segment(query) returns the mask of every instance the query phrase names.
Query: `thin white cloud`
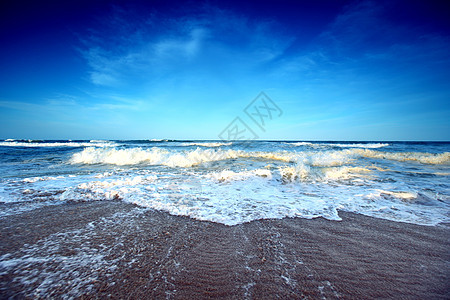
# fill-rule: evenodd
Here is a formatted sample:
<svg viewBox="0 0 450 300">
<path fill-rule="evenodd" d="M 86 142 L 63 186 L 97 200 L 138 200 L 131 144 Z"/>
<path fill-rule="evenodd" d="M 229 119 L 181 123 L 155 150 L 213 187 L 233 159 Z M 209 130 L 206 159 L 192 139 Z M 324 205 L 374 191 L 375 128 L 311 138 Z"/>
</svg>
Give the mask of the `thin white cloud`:
<svg viewBox="0 0 450 300">
<path fill-rule="evenodd" d="M 23 102 L 19 101 L 8 101 L 0 100 L 0 107 L 7 108 L 5 109 L 10 109 L 26 111 L 32 111 L 40 107 L 40 105 L 32 103 Z"/>
<path fill-rule="evenodd" d="M 58 95 L 53 98 L 46 99 L 45 101 L 39 102 L 11 101 L 0 100 L 0 107 L 20 111 L 30 112 L 40 114 L 44 112 L 48 113 L 52 113 L 56 115 L 61 114 L 69 114 L 72 112 L 105 111 L 117 111 L 132 110 L 136 111 L 145 108 L 145 102 L 141 100 L 131 99 L 126 99 L 116 96 L 103 96 L 102 99 L 97 98 L 97 101 L 92 101 L 86 102 L 71 95 Z"/>
<path fill-rule="evenodd" d="M 189 34 L 187 38 L 175 38 L 163 40 L 159 42 L 155 43 L 154 48 L 155 49 L 154 53 L 157 59 L 163 59 L 169 56 L 183 56 L 187 58 L 192 58 L 197 55 L 200 49 L 202 41 L 204 40 L 207 35 L 207 30 L 202 28 L 194 28 Z"/>
<path fill-rule="evenodd" d="M 388 8 L 386 4 L 382 4 L 371 1 L 364 1 L 354 3 L 346 7 L 335 19 L 317 38 L 308 51 L 287 57 L 281 61 L 279 69 L 274 72 L 281 76 L 300 76 L 304 80 L 338 79 L 349 75 L 364 74 L 369 75 L 369 70 L 373 71 L 384 66 L 388 69 L 398 68 L 398 72 L 404 71 L 406 77 L 408 72 L 419 72 L 434 65 L 440 72 L 450 66 L 450 37 L 428 32 L 417 27 L 399 22 L 395 23 L 386 16 Z M 390 72 L 385 70 L 384 75 L 394 74 L 394 70 Z M 431 75 L 428 71 L 426 75 Z"/>
<path fill-rule="evenodd" d="M 206 7 L 203 14 L 188 16 L 178 19 L 166 19 L 152 15 L 147 18 L 143 17 L 131 21 L 124 11 L 119 10 L 118 15 L 110 20 L 105 35 L 101 29 L 93 30 L 92 37 L 84 41 L 86 47 L 83 54 L 90 68 L 90 79 L 92 83 L 102 86 L 117 87 L 125 85 L 137 86 L 152 83 L 152 79 L 171 75 L 182 74 L 183 70 L 197 72 L 210 72 L 213 65 L 216 69 L 227 68 L 231 72 L 249 69 L 272 59 L 283 52 L 286 47 L 292 42 L 292 38 L 286 37 L 276 32 L 274 24 L 268 21 L 252 20 L 216 8 Z M 110 34 L 105 39 L 101 36 Z"/>
</svg>

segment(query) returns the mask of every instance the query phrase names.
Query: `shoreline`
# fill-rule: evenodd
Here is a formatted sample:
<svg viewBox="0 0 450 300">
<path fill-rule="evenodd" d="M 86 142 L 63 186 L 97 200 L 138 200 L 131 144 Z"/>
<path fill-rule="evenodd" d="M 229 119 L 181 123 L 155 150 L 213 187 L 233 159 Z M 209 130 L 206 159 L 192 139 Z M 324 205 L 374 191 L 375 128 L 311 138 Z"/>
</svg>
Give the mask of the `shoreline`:
<svg viewBox="0 0 450 300">
<path fill-rule="evenodd" d="M 0 294 L 1 298 L 18 297 L 41 297 L 156 298 L 203 298 L 220 297 L 228 299 L 257 298 L 383 298 L 450 299 L 450 238 L 450 224 L 442 223 L 435 226 L 427 226 L 396 222 L 340 211 L 341 221 L 332 221 L 321 218 L 311 219 L 292 218 L 259 220 L 233 226 L 203 221 L 138 207 L 121 201 L 94 201 L 49 206 L 18 214 L 0 218 Z"/>
</svg>

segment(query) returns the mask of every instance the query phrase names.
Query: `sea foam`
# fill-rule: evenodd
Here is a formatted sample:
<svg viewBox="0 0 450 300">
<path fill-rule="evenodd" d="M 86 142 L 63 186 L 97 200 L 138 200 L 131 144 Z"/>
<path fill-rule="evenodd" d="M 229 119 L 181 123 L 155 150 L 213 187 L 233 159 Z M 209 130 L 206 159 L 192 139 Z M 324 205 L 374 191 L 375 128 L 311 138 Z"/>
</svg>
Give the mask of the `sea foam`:
<svg viewBox="0 0 450 300">
<path fill-rule="evenodd" d="M 154 165 L 164 165 L 172 167 L 189 167 L 203 163 L 230 159 L 243 158 L 263 159 L 269 161 L 297 162 L 301 161 L 305 164 L 315 166 L 338 166 L 346 164 L 359 157 L 376 158 L 374 159 L 401 161 L 414 161 L 426 164 L 448 164 L 450 161 L 450 152 L 436 154 L 423 152 L 387 152 L 368 149 L 361 149 L 357 148 L 327 151 L 308 151 L 300 152 L 278 151 L 249 151 L 226 149 L 202 149 L 198 148 L 193 150 L 176 151 L 155 147 L 149 149 L 135 148 L 128 148 L 120 149 L 108 147 L 99 148 L 89 147 L 73 155 L 70 162 L 74 164 L 102 164 L 125 165 L 145 164 Z"/>
<path fill-rule="evenodd" d="M 154 147 L 150 149 L 135 148 L 127 149 L 105 148 L 101 149 L 97 148 L 87 148 L 80 152 L 74 154 L 69 162 L 76 164 L 102 164 L 125 165 L 143 164 L 156 165 L 163 165 L 173 167 L 190 167 L 201 163 L 240 158 L 263 158 L 269 160 L 274 160 L 289 161 L 292 157 L 290 153 L 276 152 L 248 152 L 241 150 L 223 149 L 225 150 L 200 149 L 181 151 L 171 151 L 162 148 Z"/>
<path fill-rule="evenodd" d="M 380 159 L 385 159 L 399 161 L 414 161 L 426 164 L 448 164 L 450 161 L 450 152 L 439 153 L 437 154 L 433 153 L 419 152 L 382 152 L 373 150 L 363 149 L 354 149 L 353 151 L 357 154 L 363 157 L 373 158 Z"/>
<path fill-rule="evenodd" d="M 213 141 L 145 143 L 141 141 L 119 141 L 113 142 L 92 140 L 83 142 L 57 142 L 58 145 L 69 143 L 71 148 L 58 151 L 51 149 L 21 149 L 16 157 L 11 150 L 3 146 L 5 164 L 1 165 L 5 174 L 0 183 L 0 201 L 8 204 L 0 208 L 0 215 L 18 213 L 28 207 L 37 207 L 70 201 L 118 200 L 179 215 L 231 225 L 267 218 L 299 217 L 308 218 L 321 217 L 339 221 L 339 209 L 392 220 L 419 224 L 432 225 L 450 220 L 450 203 L 448 177 L 450 173 L 450 152 L 447 144 L 429 144 L 418 143 L 411 146 L 405 143 L 324 143 L 255 142 L 245 146 Z M 12 141 L 7 143 L 43 144 L 43 142 Z M 89 145 L 81 149 L 72 146 Z"/>
</svg>

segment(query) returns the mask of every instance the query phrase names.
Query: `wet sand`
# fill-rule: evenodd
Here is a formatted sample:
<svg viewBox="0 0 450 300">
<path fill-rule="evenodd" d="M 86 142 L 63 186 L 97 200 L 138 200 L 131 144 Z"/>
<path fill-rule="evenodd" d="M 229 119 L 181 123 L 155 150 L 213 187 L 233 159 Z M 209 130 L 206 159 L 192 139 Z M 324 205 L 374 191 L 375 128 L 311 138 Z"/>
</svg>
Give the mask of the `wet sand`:
<svg viewBox="0 0 450 300">
<path fill-rule="evenodd" d="M 319 299 L 323 298 L 364 299 L 382 298 L 399 299 L 450 299 L 450 224 L 442 224 L 432 227 L 393 222 L 340 211 L 343 222 L 331 221 L 320 218 L 312 220 L 293 218 L 278 220 L 262 220 L 230 227 L 215 223 L 197 221 L 186 217 L 172 216 L 167 213 L 144 209 L 118 201 L 99 201 L 51 206 L 11 216 L 0 218 L 0 298 L 57 298 L 62 297 L 140 299 L 144 298 L 195 299 L 219 298 L 226 299 Z"/>
</svg>

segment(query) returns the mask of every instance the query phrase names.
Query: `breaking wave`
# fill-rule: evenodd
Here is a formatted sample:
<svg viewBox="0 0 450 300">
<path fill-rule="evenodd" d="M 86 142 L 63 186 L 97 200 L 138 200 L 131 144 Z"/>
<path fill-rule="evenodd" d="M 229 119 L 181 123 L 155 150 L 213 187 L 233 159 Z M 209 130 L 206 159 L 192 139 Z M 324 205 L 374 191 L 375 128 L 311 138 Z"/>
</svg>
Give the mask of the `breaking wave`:
<svg viewBox="0 0 450 300">
<path fill-rule="evenodd" d="M 368 175 L 373 171 L 368 168 L 360 167 L 352 167 L 346 166 L 338 167 L 316 168 L 304 164 L 298 163 L 294 166 L 288 166 L 279 168 L 280 175 L 283 182 L 310 181 L 323 182 L 332 181 L 353 180 L 351 179 L 361 180 L 361 178 L 369 177 Z"/>
<path fill-rule="evenodd" d="M 415 161 L 426 164 L 446 164 L 450 162 L 450 152 L 439 153 L 439 154 L 423 152 L 382 152 L 373 150 L 363 149 L 354 149 L 353 151 L 357 154 L 363 157 L 373 158 L 378 159 L 385 159 L 399 161 Z"/>
<path fill-rule="evenodd" d="M 224 150 L 198 149 L 179 152 L 170 151 L 165 149 L 154 147 L 150 149 L 134 148 L 123 149 L 109 148 L 95 148 L 89 147 L 80 152 L 73 155 L 71 159 L 71 163 L 78 164 L 102 164 L 125 165 L 143 164 L 158 165 L 163 165 L 173 167 L 189 167 L 207 162 L 249 157 L 256 157 L 274 160 L 290 161 L 293 155 L 273 152 L 247 152 L 240 150 Z"/>
<path fill-rule="evenodd" d="M 367 149 L 347 149 L 331 151 L 319 151 L 291 152 L 287 151 L 271 152 L 257 151 L 249 152 L 241 150 L 223 149 L 200 149 L 180 151 L 171 151 L 166 149 L 155 147 L 149 149 L 135 148 L 129 148 L 119 149 L 107 147 L 98 148 L 94 147 L 88 147 L 77 153 L 73 154 L 70 162 L 74 164 L 101 164 L 124 165 L 149 164 L 150 165 L 163 165 L 173 167 L 191 167 L 202 163 L 232 159 L 243 158 L 251 158 L 272 161 L 293 162 L 300 163 L 305 166 L 313 166 L 328 167 L 341 166 L 349 163 L 360 157 L 379 159 L 383 160 L 408 161 L 413 161 L 428 164 L 446 164 L 450 162 L 450 152 L 437 154 L 422 152 L 385 152 Z"/>
</svg>

